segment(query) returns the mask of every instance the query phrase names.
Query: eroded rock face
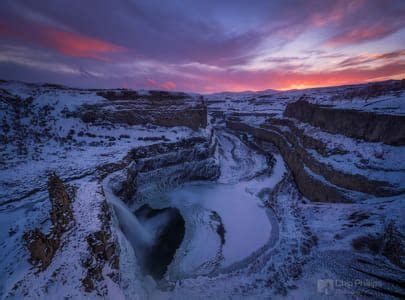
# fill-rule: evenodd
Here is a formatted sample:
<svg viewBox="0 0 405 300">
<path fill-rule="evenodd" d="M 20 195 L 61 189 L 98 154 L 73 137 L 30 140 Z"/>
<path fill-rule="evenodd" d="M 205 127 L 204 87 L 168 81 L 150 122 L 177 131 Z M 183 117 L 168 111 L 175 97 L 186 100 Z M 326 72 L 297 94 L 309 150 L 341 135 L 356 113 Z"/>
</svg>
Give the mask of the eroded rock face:
<svg viewBox="0 0 405 300">
<path fill-rule="evenodd" d="M 398 266 L 403 269 L 405 269 L 405 242 L 404 237 L 400 230 L 397 227 L 395 223 L 391 221 L 385 226 L 383 234 L 383 241 L 382 254 L 390 260 L 394 264 Z"/>
<path fill-rule="evenodd" d="M 160 143 L 134 149 L 130 155 L 131 164 L 126 169 L 126 177 L 116 189 L 115 193 L 128 203 L 135 200 L 140 202 L 147 189 L 151 190 L 159 188 L 159 186 L 173 186 L 193 180 L 212 180 L 218 177 L 220 172 L 218 163 L 214 156 L 216 145 L 216 141 L 213 135 L 208 139 L 201 137 L 194 137 L 182 140 L 172 143 Z"/>
<path fill-rule="evenodd" d="M 143 101 L 148 101 L 152 103 L 158 104 L 162 102 L 168 102 L 174 104 L 179 104 L 183 103 L 184 99 L 188 98 L 188 94 L 181 92 L 155 91 L 149 91 L 146 95 L 145 93 L 141 93 L 135 90 L 117 89 L 110 90 L 102 90 L 96 93 L 101 96 L 108 100 L 112 101 L 127 100 L 142 102 Z"/>
<path fill-rule="evenodd" d="M 71 203 L 72 199 L 67 190 L 67 188 L 56 174 L 52 174 L 49 178 L 48 183 L 48 190 L 49 196 L 52 206 L 50 216 L 52 227 L 50 233 L 46 235 L 37 228 L 24 234 L 24 238 L 27 244 L 27 247 L 30 252 L 30 262 L 39 268 L 41 271 L 46 269 L 50 264 L 55 253 L 60 245 L 62 235 L 70 229 L 74 225 L 74 221 Z"/>
<path fill-rule="evenodd" d="M 354 138 L 372 142 L 381 142 L 392 145 L 405 145 L 405 116 L 399 115 L 389 115 L 362 111 L 350 109 L 336 109 L 331 107 L 313 104 L 302 100 L 288 104 L 284 112 L 284 116 L 294 118 L 302 122 L 308 123 L 330 133 L 339 134 Z"/>
<path fill-rule="evenodd" d="M 300 190 L 306 197 L 314 201 L 327 202 L 351 202 L 349 195 L 351 191 L 382 197 L 399 195 L 405 192 L 403 189 L 388 181 L 372 179 L 360 174 L 353 173 L 343 170 L 336 169 L 330 164 L 323 162 L 318 157 L 319 155 L 325 158 L 335 155 L 348 154 L 347 150 L 329 147 L 322 141 L 306 134 L 304 130 L 297 125 L 298 121 L 290 119 L 269 118 L 259 126 L 250 125 L 240 119 L 232 116 L 227 119 L 227 127 L 231 129 L 250 134 L 256 139 L 274 144 L 279 150 L 292 172 Z M 311 150 L 315 150 L 317 155 L 311 154 Z"/>
<path fill-rule="evenodd" d="M 30 253 L 30 262 L 34 265 L 38 267 L 41 271 L 46 269 L 50 264 L 55 253 L 58 248 L 60 243 L 59 239 L 48 236 L 43 233 L 37 228 L 24 234 L 24 238 L 27 244 L 28 249 Z"/>
<path fill-rule="evenodd" d="M 390 262 L 404 270 L 405 268 L 405 244 L 403 235 L 397 227 L 395 223 L 392 221 L 385 225 L 383 232 L 376 235 L 367 235 L 358 237 L 352 240 L 352 245 L 355 250 L 365 252 L 369 252 L 375 255 L 380 254 L 384 256 L 390 260 Z"/>
<path fill-rule="evenodd" d="M 279 150 L 294 176 L 294 179 L 301 193 L 306 197 L 314 201 L 321 202 L 350 202 L 350 200 L 340 191 L 334 186 L 326 184 L 317 179 L 306 172 L 304 163 L 297 149 L 292 148 L 284 136 L 275 131 L 255 127 L 239 122 L 227 121 L 227 127 L 231 129 L 251 134 L 260 140 L 266 141 L 274 144 Z"/>
<path fill-rule="evenodd" d="M 207 127 L 207 109 L 202 99 L 195 99 L 183 93 L 175 93 L 151 91 L 146 94 L 140 94 L 135 91 L 110 90 L 97 93 L 108 100 L 95 104 L 89 104 L 81 106 L 77 111 L 70 114 L 72 116 L 78 116 L 86 123 L 100 124 L 105 123 L 110 123 L 134 125 L 139 125 L 152 124 L 166 127 L 185 126 L 195 130 Z"/>
<path fill-rule="evenodd" d="M 118 282 L 119 256 L 119 250 L 116 241 L 112 235 L 111 230 L 111 217 L 107 202 L 103 202 L 101 213 L 99 217 L 102 222 L 102 227 L 99 231 L 94 232 L 87 236 L 87 240 L 89 252 L 90 255 L 84 260 L 83 265 L 87 270 L 87 274 L 82 280 L 83 288 L 84 286 L 86 292 L 90 292 L 94 290 L 96 281 L 100 281 L 104 279 L 103 270 L 107 263 L 112 271 L 108 275 L 113 281 Z"/>
<path fill-rule="evenodd" d="M 263 127 L 272 131 L 276 132 L 286 138 L 291 147 L 296 151 L 305 165 L 314 173 L 319 174 L 332 184 L 345 189 L 352 190 L 377 196 L 391 196 L 403 193 L 404 191 L 396 188 L 388 182 L 384 181 L 373 180 L 364 176 L 357 174 L 352 174 L 333 169 L 331 166 L 318 161 L 308 154 L 308 149 L 314 149 L 323 156 L 326 157 L 332 154 L 336 154 L 345 153 L 345 152 L 337 148 L 330 151 L 323 142 L 306 135 L 303 130 L 300 130 L 291 120 L 285 119 L 269 119 Z M 287 131 L 281 130 L 280 126 L 284 126 L 290 130 Z"/>
<path fill-rule="evenodd" d="M 73 201 L 69 195 L 66 187 L 59 177 L 55 173 L 49 177 L 48 186 L 48 190 L 49 196 L 51 200 L 52 205 L 51 214 L 51 221 L 53 225 L 54 229 L 57 233 L 63 233 L 67 231 L 73 224 L 73 215 L 71 203 Z"/>
</svg>

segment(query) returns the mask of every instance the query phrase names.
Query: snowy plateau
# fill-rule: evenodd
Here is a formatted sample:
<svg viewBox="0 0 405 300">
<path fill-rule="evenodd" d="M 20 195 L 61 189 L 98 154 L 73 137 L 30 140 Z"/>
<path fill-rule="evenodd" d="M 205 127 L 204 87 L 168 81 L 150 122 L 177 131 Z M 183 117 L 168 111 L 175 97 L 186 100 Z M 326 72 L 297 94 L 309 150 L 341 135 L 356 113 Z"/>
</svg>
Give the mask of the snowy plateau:
<svg viewBox="0 0 405 300">
<path fill-rule="evenodd" d="M 366 299 L 375 298 L 392 299 L 405 298 L 405 198 L 405 80 L 346 86 L 300 90 L 227 93 L 204 95 L 176 92 L 118 89 L 76 89 L 58 85 L 0 81 L 0 299 Z"/>
</svg>

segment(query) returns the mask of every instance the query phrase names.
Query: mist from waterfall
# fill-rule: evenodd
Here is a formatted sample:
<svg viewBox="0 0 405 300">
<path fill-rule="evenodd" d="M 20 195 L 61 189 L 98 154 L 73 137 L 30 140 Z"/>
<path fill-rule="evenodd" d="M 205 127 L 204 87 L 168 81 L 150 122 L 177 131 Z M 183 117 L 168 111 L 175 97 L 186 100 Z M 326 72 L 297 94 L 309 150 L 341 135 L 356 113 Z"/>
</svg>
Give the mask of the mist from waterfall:
<svg viewBox="0 0 405 300">
<path fill-rule="evenodd" d="M 132 246 L 137 256 L 141 261 L 146 251 L 152 247 L 154 240 L 154 236 L 152 232 L 148 230 L 140 223 L 138 219 L 135 215 L 125 203 L 118 197 L 114 194 L 110 186 L 111 182 L 108 176 L 103 183 L 104 192 L 107 200 L 113 207 L 119 223 L 121 229 L 124 234 Z"/>
</svg>

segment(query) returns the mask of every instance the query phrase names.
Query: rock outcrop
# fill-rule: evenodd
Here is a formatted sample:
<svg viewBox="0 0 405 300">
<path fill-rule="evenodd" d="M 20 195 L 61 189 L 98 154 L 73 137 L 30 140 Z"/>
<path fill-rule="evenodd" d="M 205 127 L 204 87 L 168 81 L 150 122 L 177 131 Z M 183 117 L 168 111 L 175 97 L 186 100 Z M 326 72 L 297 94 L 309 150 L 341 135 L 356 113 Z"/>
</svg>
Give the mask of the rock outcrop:
<svg viewBox="0 0 405 300">
<path fill-rule="evenodd" d="M 52 206 L 50 214 L 50 219 L 52 224 L 51 231 L 47 234 L 43 233 L 37 228 L 24 234 L 24 238 L 27 244 L 27 247 L 30 252 L 30 262 L 39 268 L 41 271 L 46 269 L 50 264 L 55 253 L 58 249 L 60 245 L 62 235 L 73 227 L 74 221 L 71 203 L 72 199 L 67 190 L 67 188 L 56 174 L 52 174 L 49 178 L 48 185 L 49 198 Z"/>
<path fill-rule="evenodd" d="M 376 113 L 351 109 L 337 109 L 329 106 L 313 104 L 302 100 L 288 104 L 283 115 L 286 117 L 294 118 L 302 122 L 308 123 L 330 133 L 343 135 L 354 138 L 372 142 L 382 142 L 391 145 L 405 145 L 405 115 L 396 115 Z"/>
<path fill-rule="evenodd" d="M 111 232 L 111 214 L 107 203 L 103 202 L 100 218 L 102 225 L 101 229 L 87 236 L 88 249 L 90 254 L 83 263 L 83 267 L 87 270 L 86 276 L 81 280 L 86 292 L 90 292 L 95 290 L 95 282 L 103 280 L 104 278 L 103 270 L 106 264 L 108 264 L 111 272 L 107 274 L 113 281 L 118 282 L 119 272 L 118 273 L 119 265 L 119 250 L 116 241 Z"/>
<path fill-rule="evenodd" d="M 355 250 L 363 252 L 369 252 L 373 254 L 379 254 L 384 256 L 393 264 L 397 266 L 402 269 L 405 269 L 405 247 L 404 236 L 393 221 L 389 221 L 384 227 L 383 232 L 379 233 L 375 235 L 367 235 L 358 237 L 352 240 L 352 246 Z"/>
</svg>

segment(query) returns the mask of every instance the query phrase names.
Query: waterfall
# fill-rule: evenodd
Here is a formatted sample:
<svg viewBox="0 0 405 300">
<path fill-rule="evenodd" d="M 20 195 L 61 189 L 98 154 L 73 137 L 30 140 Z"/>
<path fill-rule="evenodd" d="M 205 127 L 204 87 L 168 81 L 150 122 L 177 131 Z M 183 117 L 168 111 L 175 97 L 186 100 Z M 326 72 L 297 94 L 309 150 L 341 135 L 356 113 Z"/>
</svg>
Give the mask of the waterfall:
<svg viewBox="0 0 405 300">
<path fill-rule="evenodd" d="M 146 251 L 152 246 L 154 239 L 153 235 L 145 228 L 142 225 L 126 204 L 118 197 L 114 194 L 111 188 L 110 183 L 110 176 L 107 176 L 103 182 L 103 187 L 106 198 L 108 203 L 113 206 L 116 215 L 121 229 L 124 234 L 132 246 L 139 260 L 143 260 L 142 259 Z"/>
</svg>

